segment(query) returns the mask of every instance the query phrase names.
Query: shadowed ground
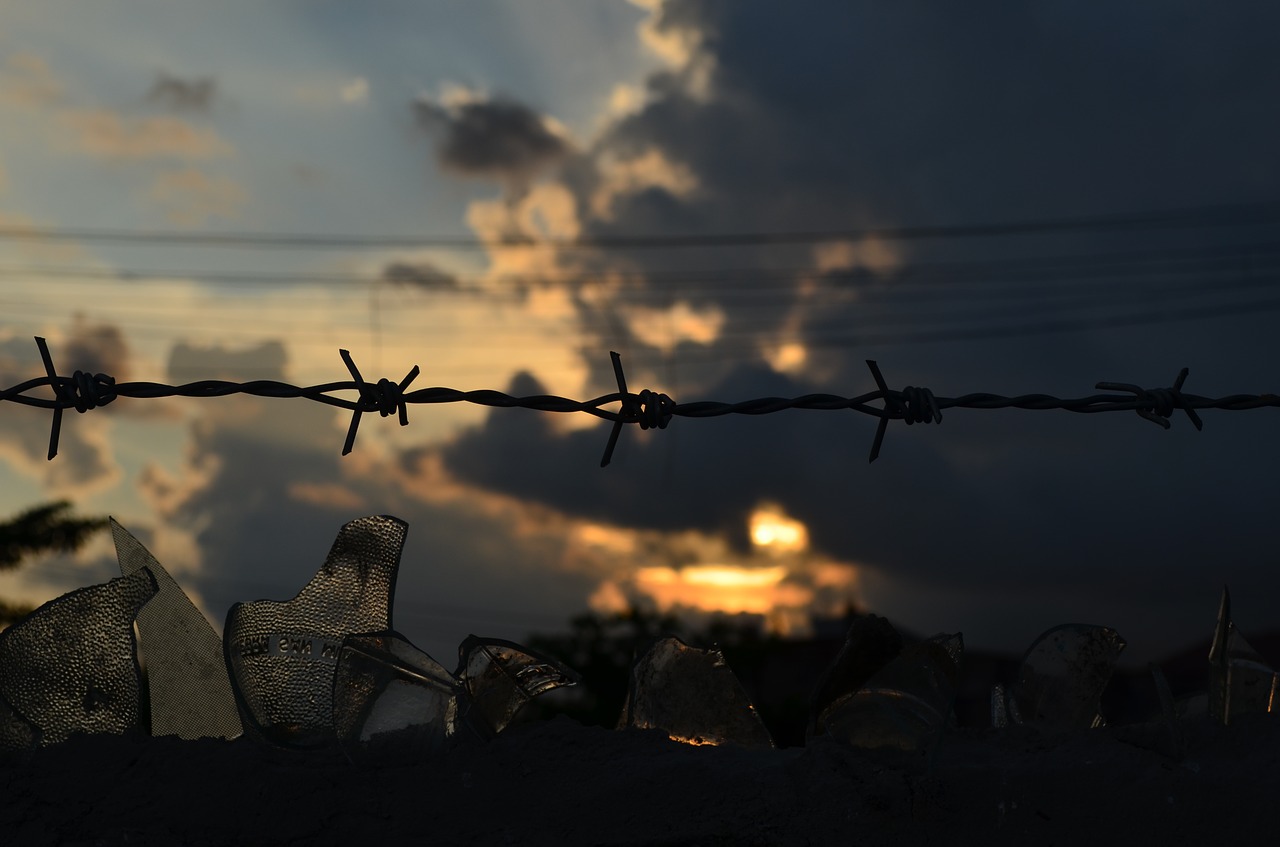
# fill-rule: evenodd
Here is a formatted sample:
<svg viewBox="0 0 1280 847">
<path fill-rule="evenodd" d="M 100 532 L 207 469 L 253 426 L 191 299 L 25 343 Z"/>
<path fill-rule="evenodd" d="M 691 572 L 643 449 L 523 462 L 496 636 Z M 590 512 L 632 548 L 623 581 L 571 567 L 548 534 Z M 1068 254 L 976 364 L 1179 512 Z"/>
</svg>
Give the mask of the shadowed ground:
<svg viewBox="0 0 1280 847">
<path fill-rule="evenodd" d="M 566 718 L 520 726 L 487 745 L 459 749 L 421 766 L 359 770 L 334 751 L 281 751 L 250 742 L 107 736 L 81 737 L 37 752 L 28 763 L 0 766 L 0 830 L 5 844 L 20 845 L 635 844 L 1169 844 L 1250 842 L 1272 828 L 1275 777 L 1280 765 L 1280 721 L 1263 717 L 1224 727 L 1187 723 L 1187 754 L 1180 763 L 1122 739 L 1142 734 L 1132 727 L 1105 728 L 1050 738 L 1022 727 L 1002 732 L 961 730 L 945 736 L 934 763 L 914 755 L 859 752 L 823 738 L 804 748 L 759 751 L 674 744 L 655 732 L 618 732 L 580 725 Z"/>
</svg>

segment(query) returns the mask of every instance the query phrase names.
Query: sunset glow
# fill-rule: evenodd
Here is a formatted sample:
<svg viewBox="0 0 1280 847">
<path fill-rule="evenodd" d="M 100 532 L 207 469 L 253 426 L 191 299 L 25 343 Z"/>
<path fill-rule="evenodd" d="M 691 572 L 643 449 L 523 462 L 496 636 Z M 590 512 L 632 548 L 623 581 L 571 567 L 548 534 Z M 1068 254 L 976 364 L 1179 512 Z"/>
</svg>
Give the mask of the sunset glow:
<svg viewBox="0 0 1280 847">
<path fill-rule="evenodd" d="M 754 545 L 776 553 L 797 553 L 808 549 L 808 532 L 804 524 L 787 516 L 777 506 L 765 505 L 758 508 L 752 515 L 750 521 L 750 535 Z"/>
<path fill-rule="evenodd" d="M 707 612 L 767 614 L 779 606 L 796 606 L 808 604 L 812 597 L 811 591 L 805 587 L 784 582 L 788 571 L 782 566 L 761 568 L 729 565 L 698 565 L 678 569 L 664 566 L 643 567 L 637 571 L 634 580 L 637 589 L 650 597 L 664 610 L 681 607 Z"/>
</svg>

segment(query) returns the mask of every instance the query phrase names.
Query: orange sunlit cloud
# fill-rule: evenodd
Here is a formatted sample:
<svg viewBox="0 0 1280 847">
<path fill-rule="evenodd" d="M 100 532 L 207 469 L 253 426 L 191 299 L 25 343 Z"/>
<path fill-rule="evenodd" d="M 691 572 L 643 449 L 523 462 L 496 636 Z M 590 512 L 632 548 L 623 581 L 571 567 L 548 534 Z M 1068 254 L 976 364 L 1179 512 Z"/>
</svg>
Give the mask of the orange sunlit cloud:
<svg viewBox="0 0 1280 847">
<path fill-rule="evenodd" d="M 765 615 L 780 606 L 803 606 L 812 600 L 812 592 L 804 586 L 783 582 L 787 570 L 781 567 L 758 569 L 747 566 L 717 565 L 691 566 L 677 569 L 664 566 L 651 566 L 638 569 L 634 578 L 635 588 L 652 598 L 662 611 L 680 607 L 706 612 L 741 613 Z"/>
<path fill-rule="evenodd" d="M 642 560 L 628 575 L 604 579 L 588 600 L 592 609 L 601 614 L 621 612 L 638 603 L 650 603 L 660 611 L 757 615 L 765 618 L 767 628 L 778 633 L 805 632 L 813 616 L 839 614 L 853 598 L 858 585 L 858 569 L 850 564 L 813 560 L 807 555 L 809 543 L 807 527 L 774 504 L 759 505 L 747 519 L 754 550 L 745 556 L 733 552 L 721 537 L 687 532 L 668 537 L 656 543 L 643 533 L 592 524 L 577 528 L 577 543 L 612 552 L 624 570 L 626 559 Z M 652 564 L 655 558 L 666 559 L 667 564 Z"/>
<path fill-rule="evenodd" d="M 750 535 L 753 545 L 772 553 L 802 553 L 808 549 L 808 532 L 804 524 L 787 516 L 779 507 L 769 504 L 763 504 L 754 511 L 750 519 Z"/>
</svg>

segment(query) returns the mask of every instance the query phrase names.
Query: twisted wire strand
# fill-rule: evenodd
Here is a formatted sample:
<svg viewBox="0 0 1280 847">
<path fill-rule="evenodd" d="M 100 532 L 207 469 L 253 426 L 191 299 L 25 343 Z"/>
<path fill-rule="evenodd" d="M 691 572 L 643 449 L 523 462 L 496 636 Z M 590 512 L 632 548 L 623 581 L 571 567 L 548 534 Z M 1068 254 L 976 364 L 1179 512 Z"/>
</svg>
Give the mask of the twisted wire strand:
<svg viewBox="0 0 1280 847">
<path fill-rule="evenodd" d="M 609 465 L 624 424 L 638 424 L 641 429 L 665 429 L 673 417 L 710 418 L 732 415 L 765 415 L 790 410 L 848 410 L 879 418 L 868 461 L 877 459 L 890 420 L 940 424 L 944 409 L 987 409 L 1060 410 L 1083 414 L 1130 411 L 1167 429 L 1174 411 L 1183 410 L 1198 431 L 1204 426 L 1197 410 L 1243 411 L 1280 406 L 1280 394 L 1239 394 L 1213 398 L 1182 392 L 1189 370 L 1184 367 L 1171 387 L 1149 389 L 1129 383 L 1100 382 L 1094 387 L 1110 393 L 1063 399 L 1042 393 L 1011 396 L 976 392 L 955 397 L 936 396 L 929 388 L 908 386 L 900 390 L 890 389 L 874 359 L 866 362 L 878 389 L 854 397 L 815 393 L 792 398 L 768 397 L 735 402 L 701 401 L 678 404 L 666 395 L 646 389 L 636 393 L 628 390 L 619 353 L 610 353 L 618 390 L 586 401 L 545 394 L 520 397 L 489 389 L 463 391 L 445 387 L 408 389 L 421 370 L 415 365 L 399 382 L 384 378 L 369 383 L 362 375 L 347 349 L 338 351 L 353 379 L 303 387 L 273 380 L 258 380 L 241 383 L 223 380 L 203 380 L 177 385 L 148 382 L 116 382 L 112 376 L 75 371 L 71 376 L 58 375 L 44 338 L 35 338 L 47 374 L 0 390 L 0 401 L 53 411 L 48 456 L 51 461 L 57 454 L 63 412 L 68 409 L 83 413 L 120 399 L 211 398 L 240 394 L 276 399 L 306 399 L 352 412 L 342 455 L 351 453 L 363 413 L 376 413 L 383 417 L 396 415 L 401 426 L 408 425 L 407 406 L 463 402 L 495 408 L 521 408 L 554 413 L 585 413 L 613 423 L 600 466 Z M 32 395 L 39 388 L 51 388 L 53 398 Z M 333 395 L 355 391 L 356 400 Z"/>
</svg>

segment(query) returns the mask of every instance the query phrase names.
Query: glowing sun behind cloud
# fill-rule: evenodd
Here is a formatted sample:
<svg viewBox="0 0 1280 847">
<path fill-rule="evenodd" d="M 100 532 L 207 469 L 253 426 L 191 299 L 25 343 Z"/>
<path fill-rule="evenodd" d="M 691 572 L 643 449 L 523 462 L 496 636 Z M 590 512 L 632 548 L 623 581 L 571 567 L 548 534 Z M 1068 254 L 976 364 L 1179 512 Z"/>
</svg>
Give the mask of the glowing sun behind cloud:
<svg viewBox="0 0 1280 847">
<path fill-rule="evenodd" d="M 605 580 L 589 599 L 592 608 L 601 613 L 620 612 L 635 604 L 651 605 L 663 612 L 762 616 L 768 629 L 785 635 L 807 631 L 815 615 L 838 615 L 855 596 L 858 580 L 857 568 L 849 564 L 812 560 L 807 527 L 774 504 L 762 503 L 747 517 L 752 548 L 748 554 L 735 553 L 721 537 L 701 536 L 666 550 L 668 561 L 680 564 L 640 564 L 624 579 Z M 648 563 L 663 552 L 662 544 L 630 544 L 628 552 L 644 551 Z"/>
</svg>

